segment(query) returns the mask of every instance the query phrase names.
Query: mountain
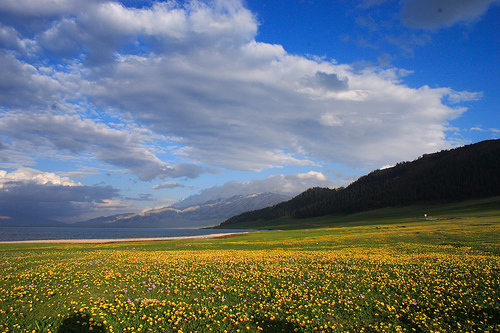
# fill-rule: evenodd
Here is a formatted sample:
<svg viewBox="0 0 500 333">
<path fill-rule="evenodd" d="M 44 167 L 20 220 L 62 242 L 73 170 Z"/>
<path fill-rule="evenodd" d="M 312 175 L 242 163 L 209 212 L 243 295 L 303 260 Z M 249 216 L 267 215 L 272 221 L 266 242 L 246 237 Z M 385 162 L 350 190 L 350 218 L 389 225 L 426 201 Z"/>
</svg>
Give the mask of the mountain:
<svg viewBox="0 0 500 333">
<path fill-rule="evenodd" d="M 224 199 L 212 200 L 198 205 L 180 208 L 168 207 L 157 209 L 135 214 L 123 214 L 106 217 L 101 217 L 83 222 L 73 224 L 73 226 L 87 227 L 151 227 L 174 228 L 196 228 L 213 226 L 218 224 L 232 216 L 251 210 L 260 209 L 290 199 L 290 197 L 284 195 L 271 193 L 262 193 L 260 194 L 234 196 L 230 198 Z"/>
<path fill-rule="evenodd" d="M 425 155 L 414 161 L 398 163 L 395 167 L 374 171 L 360 178 L 345 188 L 334 189 L 322 188 L 311 188 L 288 201 L 264 209 L 246 212 L 228 219 L 217 227 L 226 228 L 236 227 L 238 223 L 252 221 L 276 219 L 282 217 L 305 218 L 335 214 L 347 214 L 393 206 L 404 206 L 416 204 L 426 204 L 457 201 L 479 198 L 491 197 L 500 195 L 500 139 L 485 141 L 467 146 Z"/>
</svg>

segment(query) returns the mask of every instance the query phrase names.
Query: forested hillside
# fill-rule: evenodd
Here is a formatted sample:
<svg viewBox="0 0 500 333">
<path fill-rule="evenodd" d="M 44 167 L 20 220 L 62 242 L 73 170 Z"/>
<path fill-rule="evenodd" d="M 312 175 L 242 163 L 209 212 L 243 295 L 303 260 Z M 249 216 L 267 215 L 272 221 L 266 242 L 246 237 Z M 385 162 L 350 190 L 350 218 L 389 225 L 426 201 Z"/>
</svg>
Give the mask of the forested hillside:
<svg viewBox="0 0 500 333">
<path fill-rule="evenodd" d="M 456 201 L 500 195 L 500 140 L 489 140 L 475 144 L 453 149 L 425 155 L 412 162 L 402 162 L 391 168 L 374 171 L 360 178 L 346 188 L 333 189 L 323 188 L 311 188 L 288 201 L 264 209 L 248 212 L 232 217 L 221 224 L 222 227 L 228 227 L 232 224 L 248 221 L 269 220 L 287 216 L 291 216 L 295 218 L 306 218 L 334 214 L 346 214 L 391 206 L 403 206 L 421 203 L 434 203 Z"/>
</svg>

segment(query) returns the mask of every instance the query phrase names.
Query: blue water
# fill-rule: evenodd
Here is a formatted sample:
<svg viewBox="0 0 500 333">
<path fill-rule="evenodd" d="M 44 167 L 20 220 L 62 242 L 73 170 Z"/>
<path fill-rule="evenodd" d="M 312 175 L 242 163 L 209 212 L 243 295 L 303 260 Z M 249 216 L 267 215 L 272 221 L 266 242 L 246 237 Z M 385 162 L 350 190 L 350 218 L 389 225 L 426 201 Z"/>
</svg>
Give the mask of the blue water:
<svg viewBox="0 0 500 333">
<path fill-rule="evenodd" d="M 105 239 L 140 238 L 172 237 L 206 235 L 221 233 L 244 232 L 252 230 L 230 229 L 179 229 L 157 228 L 92 228 L 70 227 L 0 227 L 0 241 L 48 240 L 73 239 Z"/>
</svg>

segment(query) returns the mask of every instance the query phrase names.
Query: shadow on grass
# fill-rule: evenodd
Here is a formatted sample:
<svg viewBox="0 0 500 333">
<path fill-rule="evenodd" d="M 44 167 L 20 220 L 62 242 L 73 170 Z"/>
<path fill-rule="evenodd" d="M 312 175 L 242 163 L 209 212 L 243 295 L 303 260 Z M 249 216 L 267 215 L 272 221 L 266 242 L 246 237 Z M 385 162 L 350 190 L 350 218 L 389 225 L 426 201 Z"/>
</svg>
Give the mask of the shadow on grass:
<svg viewBox="0 0 500 333">
<path fill-rule="evenodd" d="M 271 320 L 267 318 L 262 318 L 262 317 L 255 320 L 260 324 L 256 324 L 261 328 L 260 332 L 268 333 L 285 332 L 295 332 L 295 329 L 297 329 L 297 332 L 302 332 L 303 328 L 296 324 L 288 322 L 284 320 Z"/>
<path fill-rule="evenodd" d="M 106 326 L 100 322 L 95 322 L 89 314 L 83 313 L 76 313 L 65 319 L 63 321 L 61 325 L 57 331 L 57 333 L 83 333 L 88 332 L 99 333 L 103 333 L 107 332 Z"/>
</svg>

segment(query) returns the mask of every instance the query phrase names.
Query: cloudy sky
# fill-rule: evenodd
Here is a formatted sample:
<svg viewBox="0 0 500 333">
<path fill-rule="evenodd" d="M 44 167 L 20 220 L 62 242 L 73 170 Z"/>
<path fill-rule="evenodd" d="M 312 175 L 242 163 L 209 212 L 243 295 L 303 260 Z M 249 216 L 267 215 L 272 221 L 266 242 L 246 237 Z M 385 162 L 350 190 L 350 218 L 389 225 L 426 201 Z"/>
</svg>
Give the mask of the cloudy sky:
<svg viewBox="0 0 500 333">
<path fill-rule="evenodd" d="M 268 191 L 294 195 L 312 186 L 342 187 L 371 170 L 418 158 L 421 154 L 500 137 L 499 96 L 499 2 L 494 0 L 274 0 L 155 1 L 137 0 L 2 0 L 0 6 L 0 219 L 79 221 L 97 216 L 139 211 L 169 205 L 189 196 L 193 202 L 234 195 Z"/>
</svg>

